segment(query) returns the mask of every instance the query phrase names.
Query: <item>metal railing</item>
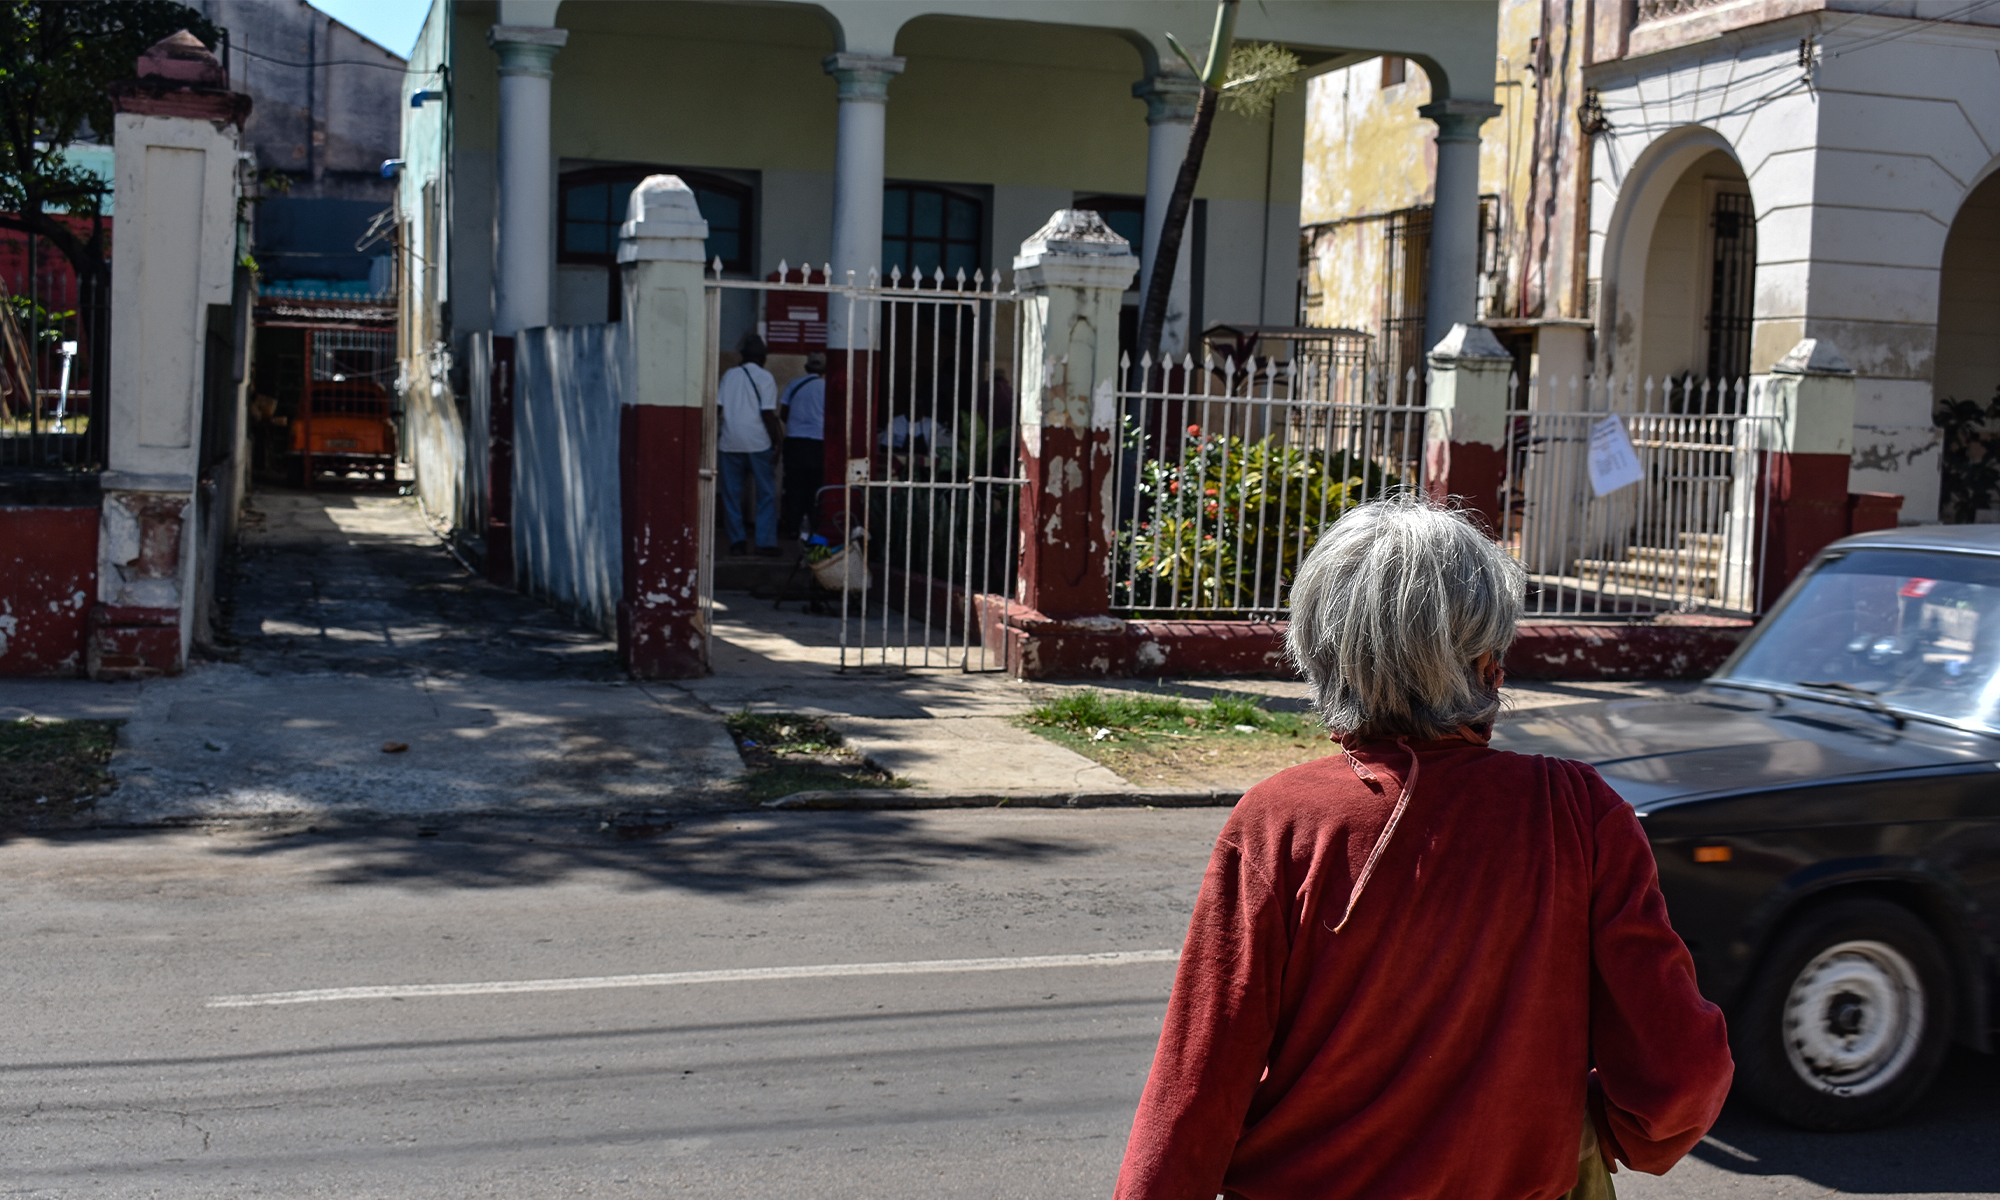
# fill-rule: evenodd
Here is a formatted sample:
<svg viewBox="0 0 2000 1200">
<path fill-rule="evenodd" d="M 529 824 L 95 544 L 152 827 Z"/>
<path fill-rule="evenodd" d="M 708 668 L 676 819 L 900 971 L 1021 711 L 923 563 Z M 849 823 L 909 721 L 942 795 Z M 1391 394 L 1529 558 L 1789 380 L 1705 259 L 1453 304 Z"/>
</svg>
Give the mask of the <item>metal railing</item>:
<svg viewBox="0 0 2000 1200">
<path fill-rule="evenodd" d="M 1510 417 L 1506 450 L 1507 473 L 1500 539 L 1529 572 L 1526 615 L 1637 619 L 1671 613 L 1753 616 L 1760 612 L 1765 498 L 1759 455 L 1776 423 L 1775 416 L 1757 415 L 1749 381 L 1677 381 L 1661 385 L 1627 378 L 1621 381 L 1533 379 L 1526 409 Z M 1639 479 L 1599 496 L 1589 468 L 1593 437 L 1611 438 L 1615 419 L 1639 467 Z"/>
<path fill-rule="evenodd" d="M 1294 572 L 1323 529 L 1349 508 L 1401 488 L 1422 488 L 1427 427 L 1434 410 L 1413 402 L 1420 385 L 1413 372 L 1404 380 L 1403 403 L 1370 403 L 1373 381 L 1364 362 L 1328 371 L 1315 363 L 1215 360 L 1157 368 L 1148 356 L 1139 363 L 1140 384 L 1118 393 L 1119 440 L 1114 469 L 1114 555 L 1110 572 L 1112 609 L 1130 615 L 1276 616 L 1286 611 Z M 1121 376 L 1135 378 L 1128 360 Z"/>
<path fill-rule="evenodd" d="M 981 628 L 990 621 L 1003 623 L 1013 600 L 1018 569 L 1019 490 L 1023 482 L 1013 389 L 1021 348 L 1018 292 L 981 272 L 870 275 L 829 284 L 830 270 L 780 266 L 775 280 L 720 279 L 718 262 L 708 285 L 711 353 L 721 352 L 722 298 L 727 291 L 752 293 L 768 330 L 772 317 L 762 302 L 771 295 L 824 295 L 831 366 L 825 434 L 845 467 L 842 478 L 828 478 L 812 518 L 830 546 L 823 554 L 848 553 L 837 591 L 841 619 L 840 668 L 942 667 L 985 672 L 1006 666 L 999 647 L 985 645 Z M 703 512 L 703 531 L 713 537 L 713 510 Z"/>
<path fill-rule="evenodd" d="M 103 465 L 108 427 L 103 414 L 108 361 L 109 287 L 83 288 L 66 258 L 42 238 L 11 233 L 0 240 L 0 367 L 0 467 L 11 476 L 66 478 L 96 471 Z"/>
</svg>

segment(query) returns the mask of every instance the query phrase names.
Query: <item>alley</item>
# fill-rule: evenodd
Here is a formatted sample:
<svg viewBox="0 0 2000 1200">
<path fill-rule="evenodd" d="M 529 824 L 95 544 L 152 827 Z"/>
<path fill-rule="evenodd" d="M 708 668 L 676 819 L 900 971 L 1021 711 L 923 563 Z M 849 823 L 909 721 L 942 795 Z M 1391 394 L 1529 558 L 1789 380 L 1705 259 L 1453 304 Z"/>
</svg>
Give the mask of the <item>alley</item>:
<svg viewBox="0 0 2000 1200">
<path fill-rule="evenodd" d="M 727 804 L 718 791 L 742 769 L 733 745 L 711 712 L 679 689 L 633 686 L 620 677 L 611 643 L 517 592 L 489 585 L 450 556 L 409 498 L 364 493 L 260 491 L 252 495 L 225 599 L 222 646 L 183 677 L 117 687 L 132 716 L 113 767 L 125 786 L 101 806 L 104 820 L 135 821 L 254 814 L 430 813 Z M 49 685 L 53 716 L 80 685 Z"/>
<path fill-rule="evenodd" d="M 33 1018 L 0 1031 L 10 1102 L 0 1120 L 12 1186 L 24 1194 L 103 1197 L 244 1195 L 409 1197 L 558 1196 L 1092 1197 L 1108 1195 L 1172 977 L 1172 962 L 1221 810 L 765 814 L 692 819 L 634 842 L 557 821 L 467 823 L 428 837 L 412 822 L 338 831 L 154 830 L 16 841 L 0 847 L 15 934 L 0 985 Z M 1992 1130 L 2000 1113 L 2000 1076 L 1991 1059 L 1960 1054 L 1923 1108 L 1893 1128 L 1859 1135 L 1798 1135 L 1732 1107 L 1709 1140 L 1667 1178 L 1620 1176 L 1626 1200 L 1795 1200 L 1841 1193 L 1932 1200 L 2000 1192 Z M 288 997 L 270 993 L 453 984 L 441 995 Z M 1042 966 L 1019 959 L 1109 953 L 1125 957 Z M 970 958 L 1003 960 L 977 972 L 926 965 Z M 734 972 L 721 982 L 687 981 L 692 971 Z"/>
</svg>

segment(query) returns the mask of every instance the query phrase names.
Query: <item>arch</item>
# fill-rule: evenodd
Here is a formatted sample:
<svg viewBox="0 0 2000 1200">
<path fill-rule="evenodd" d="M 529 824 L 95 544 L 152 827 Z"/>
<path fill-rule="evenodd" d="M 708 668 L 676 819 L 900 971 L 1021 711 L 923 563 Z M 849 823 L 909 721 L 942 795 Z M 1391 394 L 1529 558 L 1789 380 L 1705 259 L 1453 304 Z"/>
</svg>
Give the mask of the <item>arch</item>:
<svg viewBox="0 0 2000 1200">
<path fill-rule="evenodd" d="M 1598 371 L 1602 373 L 1637 371 L 1648 263 L 1653 247 L 1653 237 L 1662 209 L 1689 168 L 1708 155 L 1721 151 L 1741 170 L 1740 158 L 1727 138 L 1707 126 L 1684 126 L 1662 135 L 1646 147 L 1619 181 L 1617 198 L 1605 230 L 1598 272 Z"/>
<path fill-rule="evenodd" d="M 2000 341 L 1992 333 L 2000 323 L 2000 158 L 1996 158 L 1967 190 L 1953 216 L 1941 247 L 1932 383 L 1934 399 L 1950 398 L 1983 402 L 2000 390 Z"/>
</svg>

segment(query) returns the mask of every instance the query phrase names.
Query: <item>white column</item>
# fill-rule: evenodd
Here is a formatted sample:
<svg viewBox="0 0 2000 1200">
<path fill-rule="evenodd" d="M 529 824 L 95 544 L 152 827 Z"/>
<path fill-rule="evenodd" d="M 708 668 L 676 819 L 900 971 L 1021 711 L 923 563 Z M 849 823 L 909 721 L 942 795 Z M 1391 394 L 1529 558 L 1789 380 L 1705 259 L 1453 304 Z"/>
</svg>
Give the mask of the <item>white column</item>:
<svg viewBox="0 0 2000 1200">
<path fill-rule="evenodd" d="M 886 141 L 886 102 L 889 81 L 904 69 L 905 59 L 896 56 L 841 52 L 826 57 L 822 68 L 838 83 L 838 111 L 831 257 L 835 281 L 844 282 L 851 270 L 857 283 L 867 284 L 870 270 L 880 268 Z M 830 344 L 845 348 L 845 306 L 835 303 L 830 314 Z"/>
<path fill-rule="evenodd" d="M 1132 85 L 1133 95 L 1147 102 L 1148 140 L 1147 177 L 1139 284 L 1142 304 L 1150 286 L 1167 207 L 1188 147 L 1201 87 L 1198 81 L 1185 73 L 1157 75 Z M 1193 209 L 1191 205 L 1182 236 L 1161 337 L 1162 354 L 1179 356 L 1189 348 L 1188 327 L 1191 306 Z"/>
<path fill-rule="evenodd" d="M 567 30 L 534 26 L 496 25 L 489 30 L 488 41 L 500 59 L 494 333 L 506 336 L 550 323 L 553 262 L 551 203 L 553 190 L 550 121 L 552 61 L 567 39 Z"/>
<path fill-rule="evenodd" d="M 1453 326 L 1477 321 L 1477 260 L 1479 229 L 1479 127 L 1502 111 L 1497 105 L 1482 101 L 1448 99 L 1419 107 L 1418 114 L 1437 123 L 1435 177 L 1425 323 L 1425 344 L 1434 346 L 1449 335 Z"/>
</svg>

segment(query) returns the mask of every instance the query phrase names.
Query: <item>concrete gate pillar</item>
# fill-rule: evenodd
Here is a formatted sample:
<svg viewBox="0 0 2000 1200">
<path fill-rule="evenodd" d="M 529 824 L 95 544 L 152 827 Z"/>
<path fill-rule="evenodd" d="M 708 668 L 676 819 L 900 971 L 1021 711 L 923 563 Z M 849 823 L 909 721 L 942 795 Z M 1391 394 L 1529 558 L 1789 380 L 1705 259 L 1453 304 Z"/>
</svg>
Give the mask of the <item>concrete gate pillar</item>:
<svg viewBox="0 0 2000 1200">
<path fill-rule="evenodd" d="M 1828 340 L 1804 339 L 1764 375 L 1752 377 L 1752 412 L 1776 418 L 1761 456 L 1763 563 L 1760 600 L 1766 611 L 1819 550 L 1848 532 L 1848 479 L 1854 444 L 1855 373 Z"/>
<path fill-rule="evenodd" d="M 630 374 L 620 421 L 622 589 L 617 622 L 620 662 L 635 679 L 687 678 L 707 674 L 709 633 L 702 601 L 702 577 L 712 530 L 704 502 L 709 464 L 706 395 L 709 353 L 702 261 L 708 229 L 690 188 L 677 176 L 657 175 L 645 179 L 632 193 L 617 255 L 623 271 L 624 327 Z"/>
<path fill-rule="evenodd" d="M 185 30 L 153 46 L 137 61 L 138 80 L 114 86 L 115 192 L 119 226 L 112 275 L 109 412 L 92 417 L 109 422 L 99 535 L 98 593 L 90 618 L 87 665 L 93 679 L 128 679 L 175 673 L 184 667 L 194 630 L 199 533 L 195 495 L 202 466 L 205 341 L 211 306 L 230 306 L 237 245 L 237 156 L 240 125 L 249 110 L 249 97 L 228 91 L 220 64 Z"/>
<path fill-rule="evenodd" d="M 1108 613 L 1114 443 L 1117 418 L 1118 322 L 1121 299 L 1138 265 L 1127 244 L 1092 210 L 1061 210 L 1024 243 L 1014 263 L 1017 288 L 1024 294 L 1020 416 L 1024 476 L 1018 598 L 1030 608 L 1058 620 Z"/>
<path fill-rule="evenodd" d="M 1437 411 L 1428 418 L 1425 439 L 1426 493 L 1441 502 L 1454 498 L 1481 523 L 1490 537 L 1500 535 L 1505 501 L 1508 380 L 1514 360 L 1486 327 L 1459 323 L 1431 349 L 1429 360 L 1432 373 L 1427 403 Z"/>
</svg>

